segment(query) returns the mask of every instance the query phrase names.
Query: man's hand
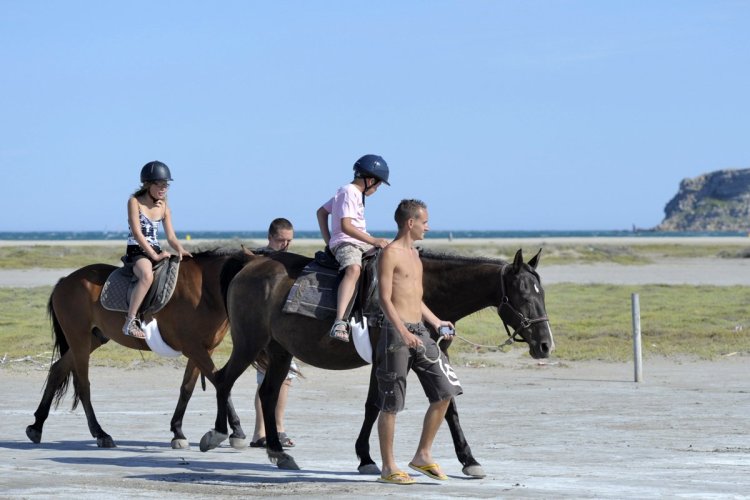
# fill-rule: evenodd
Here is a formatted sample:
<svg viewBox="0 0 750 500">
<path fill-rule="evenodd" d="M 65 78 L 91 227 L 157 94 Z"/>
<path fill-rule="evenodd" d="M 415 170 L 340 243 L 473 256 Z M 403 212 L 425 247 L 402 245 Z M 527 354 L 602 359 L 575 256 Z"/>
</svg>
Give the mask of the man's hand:
<svg viewBox="0 0 750 500">
<path fill-rule="evenodd" d="M 420 338 L 408 331 L 406 334 L 402 334 L 402 338 L 407 347 L 411 349 L 416 349 L 423 344 Z"/>
</svg>

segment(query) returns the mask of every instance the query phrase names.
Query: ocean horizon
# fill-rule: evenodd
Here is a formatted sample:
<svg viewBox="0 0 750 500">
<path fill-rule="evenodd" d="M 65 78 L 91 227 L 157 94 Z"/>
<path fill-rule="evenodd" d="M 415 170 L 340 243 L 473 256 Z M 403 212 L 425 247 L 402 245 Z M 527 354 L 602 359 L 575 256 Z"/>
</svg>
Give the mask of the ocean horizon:
<svg viewBox="0 0 750 500">
<path fill-rule="evenodd" d="M 427 232 L 426 239 L 478 239 L 509 238 L 561 238 L 574 237 L 578 238 L 627 237 L 722 237 L 746 237 L 749 233 L 742 231 L 709 231 L 663 232 L 647 230 L 495 230 L 435 230 Z M 0 231 L 0 241 L 44 241 L 127 240 L 128 232 L 98 231 Z M 225 240 L 240 239 L 261 240 L 266 238 L 267 230 L 257 230 L 255 231 L 180 231 L 176 233 L 180 240 Z M 321 235 L 319 231 L 295 230 L 295 239 L 320 239 Z M 373 236 L 393 238 L 395 231 L 376 231 L 371 232 Z"/>
</svg>

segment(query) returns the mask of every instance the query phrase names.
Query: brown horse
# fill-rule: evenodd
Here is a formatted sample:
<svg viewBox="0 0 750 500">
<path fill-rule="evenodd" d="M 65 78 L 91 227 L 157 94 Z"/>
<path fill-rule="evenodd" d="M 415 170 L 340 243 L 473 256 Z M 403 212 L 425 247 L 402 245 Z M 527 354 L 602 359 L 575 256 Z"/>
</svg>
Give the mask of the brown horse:
<svg viewBox="0 0 750 500">
<path fill-rule="evenodd" d="M 342 370 L 356 368 L 365 364 L 351 343 L 343 343 L 328 336 L 329 322 L 282 312 L 282 307 L 295 279 L 311 259 L 288 253 L 280 253 L 265 257 L 249 257 L 246 265 L 228 263 L 225 273 L 237 272 L 229 284 L 227 299 L 233 344 L 232 354 L 226 365 L 216 373 L 214 382 L 217 392 L 217 416 L 214 429 L 205 434 L 201 441 L 201 451 L 213 448 L 227 437 L 227 401 L 234 383 L 264 349 L 268 355 L 268 368 L 260 392 L 267 438 L 267 453 L 280 468 L 299 469 L 294 459 L 283 451 L 276 432 L 275 411 L 279 391 L 293 356 L 308 364 L 325 369 Z M 477 258 L 422 252 L 424 301 L 439 318 L 454 322 L 484 308 L 495 307 L 511 339 L 527 342 L 533 358 L 547 358 L 554 345 L 547 318 L 541 281 L 536 271 L 541 251 L 526 264 L 519 249 L 512 264 L 496 259 Z M 380 473 L 369 453 L 369 437 L 378 413 L 376 405 L 377 388 L 373 369 L 371 376 L 365 419 L 356 445 L 360 473 Z M 451 401 L 446 417 L 464 474 L 483 478 L 484 472 L 472 454 L 459 423 L 455 402 Z M 369 329 L 372 346 L 376 346 L 380 330 L 376 325 Z M 451 343 L 442 341 L 441 347 L 445 352 Z"/>
<path fill-rule="evenodd" d="M 89 359 L 92 352 L 110 340 L 132 349 L 149 350 L 145 340 L 123 335 L 121 330 L 126 314 L 105 310 L 98 299 L 108 276 L 117 268 L 107 264 L 94 264 L 82 268 L 59 280 L 50 296 L 47 309 L 52 322 L 55 339 L 54 353 L 60 357 L 51 365 L 40 404 L 35 413 L 35 422 L 26 429 L 27 436 L 34 443 L 40 443 L 44 424 L 53 403 L 58 404 L 65 394 L 72 375 L 74 390 L 73 409 L 80 401 L 84 408 L 89 428 L 99 447 L 116 447 L 112 437 L 103 430 L 97 421 L 91 401 L 89 378 Z M 182 419 L 200 373 L 213 382 L 215 367 L 210 355 L 224 338 L 228 328 L 228 323 L 221 279 L 221 270 L 227 261 L 243 251 L 213 250 L 194 254 L 193 258 L 185 258 L 181 263 L 175 290 L 168 304 L 155 315 L 163 339 L 168 345 L 188 358 L 177 405 L 171 422 L 172 448 L 187 448 L 189 444 L 182 431 Z M 226 407 L 233 431 L 232 442 L 234 447 L 244 447 L 245 436 L 230 399 Z"/>
</svg>

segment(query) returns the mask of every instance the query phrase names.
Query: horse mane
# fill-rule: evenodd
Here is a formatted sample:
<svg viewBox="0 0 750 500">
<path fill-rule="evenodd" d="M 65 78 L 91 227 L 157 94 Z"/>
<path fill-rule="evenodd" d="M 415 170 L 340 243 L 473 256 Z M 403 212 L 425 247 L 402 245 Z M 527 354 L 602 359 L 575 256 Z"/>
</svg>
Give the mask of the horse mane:
<svg viewBox="0 0 750 500">
<path fill-rule="evenodd" d="M 233 256 L 238 255 L 243 253 L 242 248 L 216 247 L 208 249 L 198 249 L 192 252 L 193 258 L 209 258 L 214 257 Z"/>
<path fill-rule="evenodd" d="M 443 261 L 449 261 L 453 262 L 457 261 L 468 264 L 484 264 L 505 265 L 510 263 L 501 259 L 482 256 L 470 256 L 458 254 L 448 251 L 439 251 L 430 249 L 426 249 L 421 247 L 417 247 L 420 257 Z"/>
</svg>

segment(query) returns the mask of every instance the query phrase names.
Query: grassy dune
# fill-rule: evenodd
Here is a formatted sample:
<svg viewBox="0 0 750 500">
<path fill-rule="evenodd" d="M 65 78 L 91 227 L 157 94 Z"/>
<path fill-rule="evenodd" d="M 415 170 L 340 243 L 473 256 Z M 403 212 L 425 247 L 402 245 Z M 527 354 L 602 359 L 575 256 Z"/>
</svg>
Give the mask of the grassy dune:
<svg viewBox="0 0 750 500">
<path fill-rule="evenodd" d="M 591 360 L 624 361 L 632 357 L 630 296 L 633 292 L 640 295 L 644 356 L 685 356 L 710 359 L 733 353 L 750 354 L 750 287 L 674 286 L 623 286 L 555 284 L 546 286 L 547 308 L 557 346 L 554 357 L 561 360 Z M 2 366 L 11 366 L 11 360 L 27 359 L 42 363 L 49 362 L 52 346 L 51 330 L 45 310 L 51 287 L 31 288 L 0 288 L 0 359 L 6 359 Z M 730 245 L 645 245 L 620 247 L 613 245 L 545 245 L 545 264 L 556 263 L 612 261 L 627 263 L 653 262 L 662 258 L 721 257 L 738 255 L 743 249 Z M 31 246 L 27 247 L 0 247 L 0 266 L 13 269 L 33 267 L 70 268 L 94 262 L 117 262 L 122 249 L 112 246 L 47 247 Z M 487 309 L 458 322 L 458 334 L 474 342 L 486 345 L 498 345 L 505 340 L 506 334 L 494 310 Z M 126 366 L 136 363 L 184 363 L 184 359 L 164 360 L 149 352 L 142 353 L 110 343 L 97 351 L 92 358 L 92 364 Z M 458 253 L 490 255 L 508 258 L 517 248 L 491 245 L 487 246 L 450 244 L 449 249 Z M 487 358 L 469 344 L 456 340 L 452 348 L 454 360 L 461 364 L 487 363 Z M 215 355 L 217 364 L 222 364 L 231 351 L 231 338 L 227 338 Z M 295 251 L 311 256 L 319 247 L 297 243 Z M 526 350 L 524 345 L 517 345 L 510 348 Z M 535 249 L 523 249 L 530 254 Z"/>
</svg>

